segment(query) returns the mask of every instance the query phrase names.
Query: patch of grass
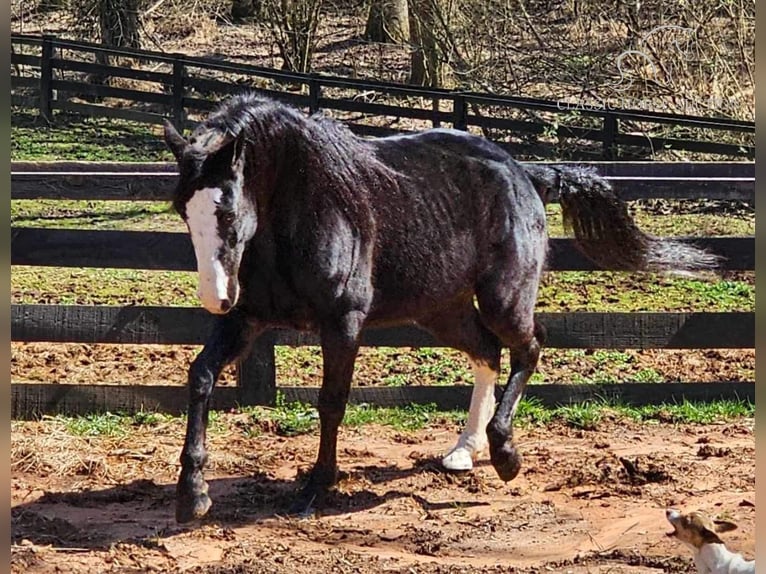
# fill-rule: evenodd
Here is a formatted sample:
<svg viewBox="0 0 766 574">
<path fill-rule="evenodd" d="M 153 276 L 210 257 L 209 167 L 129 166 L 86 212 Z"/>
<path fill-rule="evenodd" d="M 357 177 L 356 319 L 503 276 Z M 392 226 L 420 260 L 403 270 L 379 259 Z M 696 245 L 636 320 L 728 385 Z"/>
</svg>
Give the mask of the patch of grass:
<svg viewBox="0 0 766 574">
<path fill-rule="evenodd" d="M 742 274 L 742 280 L 697 279 L 649 274 L 596 271 L 592 272 L 569 271 L 545 274 L 540 288 L 536 310 L 541 311 L 599 311 L 603 312 L 626 311 L 697 311 L 701 309 L 712 311 L 753 311 L 755 304 L 755 288 L 754 273 Z"/>
<path fill-rule="evenodd" d="M 67 431 L 71 434 L 76 436 L 91 437 L 118 437 L 125 436 L 128 431 L 128 417 L 118 414 L 107 412 L 108 413 L 86 415 L 78 417 L 70 417 L 58 416 L 54 419 L 62 423 Z"/>
<path fill-rule="evenodd" d="M 716 209 L 703 210 L 698 208 L 708 200 L 666 201 L 672 207 L 661 212 L 654 211 L 646 205 L 647 199 L 629 203 L 636 224 L 647 232 L 660 236 L 698 237 L 703 236 L 740 236 L 755 235 L 755 214 L 753 209 L 742 209 L 734 213 L 727 213 L 725 209 Z M 560 204 L 549 204 L 546 208 L 548 229 L 550 237 L 566 237 L 572 235 L 565 231 L 562 222 Z"/>
<path fill-rule="evenodd" d="M 132 425 L 140 427 L 143 426 L 153 427 L 172 422 L 179 418 L 162 413 L 149 411 L 145 411 L 141 410 L 130 417 Z"/>
<path fill-rule="evenodd" d="M 343 422 L 350 427 L 373 423 L 391 427 L 399 431 L 413 431 L 425 428 L 434 423 L 443 423 L 444 421 L 461 422 L 465 421 L 465 413 L 460 411 L 439 411 L 434 404 L 420 405 L 414 404 L 396 408 L 377 407 L 365 404 L 349 405 Z"/>
<path fill-rule="evenodd" d="M 664 380 L 664 378 L 659 372 L 652 368 L 643 368 L 638 371 L 632 376 L 632 380 L 636 382 L 647 383 L 662 383 Z"/>
<path fill-rule="evenodd" d="M 558 421 L 577 429 L 596 430 L 603 421 L 624 419 L 639 422 L 653 421 L 666 424 L 711 424 L 755 416 L 755 405 L 747 400 L 728 400 L 705 403 L 685 401 L 681 403 L 640 406 L 632 406 L 601 400 L 589 401 L 552 408 L 544 406 L 539 399 L 532 397 L 520 400 L 514 421 L 516 427 L 544 426 Z M 353 427 L 374 424 L 388 426 L 400 432 L 410 432 L 445 424 L 464 424 L 468 414 L 465 410 L 441 411 L 433 404 L 404 406 L 396 408 L 378 407 L 367 404 L 351 405 L 347 407 L 343 425 Z M 287 403 L 279 392 L 276 407 L 243 407 L 238 410 L 249 417 L 247 422 L 235 422 L 236 428 L 246 436 L 253 437 L 265 432 L 272 432 L 281 436 L 294 436 L 316 432 L 319 425 L 318 411 L 313 407 L 299 402 Z M 186 425 L 186 417 L 147 411 L 141 411 L 132 415 L 109 413 L 70 417 L 60 415 L 50 418 L 59 423 L 72 435 L 86 437 L 123 437 L 137 427 L 154 427 L 167 424 Z M 210 411 L 208 428 L 209 434 L 224 434 L 231 431 L 231 421 L 224 412 Z"/>
<path fill-rule="evenodd" d="M 564 421 L 568 426 L 585 430 L 595 430 L 602 419 L 605 405 L 595 402 L 589 402 L 588 401 L 577 404 L 562 406 L 555 410 L 554 416 Z"/>
<path fill-rule="evenodd" d="M 24 200 L 13 200 L 11 204 L 11 223 L 17 227 L 40 227 L 64 229 L 119 230 L 185 232 L 186 228 L 181 219 L 175 212 L 169 202 L 159 201 L 138 201 Z"/>
<path fill-rule="evenodd" d="M 167 150 L 161 135 L 161 127 L 112 119 L 57 113 L 51 126 L 33 114 L 18 112 L 11 115 L 11 160 L 45 161 L 68 160 L 99 161 L 173 161 L 172 154 Z"/>
<path fill-rule="evenodd" d="M 755 405 L 749 401 L 739 400 L 724 400 L 705 403 L 688 401 L 686 400 L 681 403 L 641 406 L 641 407 L 618 405 L 614 407 L 616 411 L 628 418 L 638 421 L 647 421 L 652 420 L 669 423 L 705 424 L 745 417 L 753 417 L 755 413 Z"/>
<path fill-rule="evenodd" d="M 139 270 L 11 266 L 11 302 L 20 304 L 141 305 L 176 306 L 198 306 L 199 302 L 196 296 L 197 274 L 192 272 L 159 271 Z"/>
<path fill-rule="evenodd" d="M 539 399 L 531 397 L 522 399 L 517 407 L 514 424 L 521 426 L 541 426 L 547 424 L 553 419 L 554 413 L 552 409 L 545 407 Z"/>
</svg>

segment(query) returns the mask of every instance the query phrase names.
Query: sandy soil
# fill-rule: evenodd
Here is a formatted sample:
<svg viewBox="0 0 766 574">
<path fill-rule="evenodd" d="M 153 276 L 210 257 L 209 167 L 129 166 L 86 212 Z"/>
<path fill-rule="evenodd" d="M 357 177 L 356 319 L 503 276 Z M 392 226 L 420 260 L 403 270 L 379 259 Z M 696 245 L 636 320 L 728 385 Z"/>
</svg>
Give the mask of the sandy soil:
<svg viewBox="0 0 766 574">
<path fill-rule="evenodd" d="M 181 421 L 138 427 L 118 437 L 73 437 L 56 421 L 14 423 L 12 457 L 12 573 L 170 572 L 218 574 L 282 572 L 431 573 L 494 572 L 648 573 L 690 571 L 690 553 L 667 534 L 664 508 L 699 509 L 737 521 L 740 529 L 725 536 L 729 546 L 751 557 L 754 551 L 755 489 L 753 420 L 710 426 L 643 424 L 607 421 L 596 431 L 580 431 L 558 425 L 517 431 L 517 439 L 524 455 L 524 469 L 516 480 L 503 484 L 485 460 L 467 474 L 442 473 L 437 458 L 451 445 L 459 429 L 448 422 L 405 435 L 387 427 L 369 426 L 342 429 L 339 446 L 342 481 L 321 516 L 302 520 L 282 517 L 300 480 L 315 456 L 317 436 L 279 437 L 266 428 L 248 439 L 244 414 L 222 414 L 210 430 L 208 478 L 214 505 L 202 523 L 181 527 L 174 523 L 174 486 L 183 434 Z"/>
</svg>

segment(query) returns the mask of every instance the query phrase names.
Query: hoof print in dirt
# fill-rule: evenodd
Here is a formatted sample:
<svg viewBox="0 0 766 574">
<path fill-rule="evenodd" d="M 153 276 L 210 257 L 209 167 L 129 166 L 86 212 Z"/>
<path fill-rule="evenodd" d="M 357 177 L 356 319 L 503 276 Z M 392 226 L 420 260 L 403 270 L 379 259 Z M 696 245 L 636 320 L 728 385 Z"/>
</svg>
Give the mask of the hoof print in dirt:
<svg viewBox="0 0 766 574">
<path fill-rule="evenodd" d="M 619 461 L 622 465 L 626 473 L 630 484 L 637 485 L 641 485 L 649 483 L 663 483 L 671 481 L 672 477 L 668 471 L 652 461 L 643 461 L 638 457 L 632 461 L 623 457 L 619 457 Z"/>
<path fill-rule="evenodd" d="M 716 447 L 706 443 L 701 445 L 696 454 L 699 457 L 703 458 L 716 457 L 725 457 L 731 454 L 731 449 L 727 447 Z"/>
</svg>

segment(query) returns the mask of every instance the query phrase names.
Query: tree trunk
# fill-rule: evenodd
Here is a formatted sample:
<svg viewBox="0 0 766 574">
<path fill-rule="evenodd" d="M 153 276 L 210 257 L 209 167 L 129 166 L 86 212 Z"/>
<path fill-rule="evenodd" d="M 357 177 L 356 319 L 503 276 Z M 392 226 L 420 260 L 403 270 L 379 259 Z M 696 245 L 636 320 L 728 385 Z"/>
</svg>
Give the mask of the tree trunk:
<svg viewBox="0 0 766 574">
<path fill-rule="evenodd" d="M 99 0 L 99 18 L 101 37 L 101 41 L 105 46 L 121 48 L 139 48 L 140 44 L 138 8 L 140 0 Z"/>
<path fill-rule="evenodd" d="M 234 22 L 241 22 L 247 19 L 255 18 L 259 16 L 261 11 L 261 0 L 232 0 L 231 17 Z"/>
<path fill-rule="evenodd" d="M 440 31 L 448 20 L 445 13 L 444 0 L 411 0 L 410 7 L 410 28 L 413 47 L 411 58 L 410 83 L 417 85 L 431 87 L 449 87 L 448 56 L 444 49 L 444 42 L 440 41 Z"/>
<path fill-rule="evenodd" d="M 97 4 L 101 42 L 105 47 L 116 48 L 140 48 L 140 30 L 139 7 L 141 0 L 99 0 Z M 98 84 L 108 84 L 109 76 L 99 73 L 92 73 L 88 78 L 91 83 Z M 104 65 L 111 65 L 112 59 L 108 54 L 101 52 L 96 52 L 95 57 L 97 62 Z"/>
<path fill-rule="evenodd" d="M 365 30 L 365 38 L 371 41 L 389 43 L 404 43 L 410 41 L 410 32 L 408 0 L 372 0 Z"/>
</svg>

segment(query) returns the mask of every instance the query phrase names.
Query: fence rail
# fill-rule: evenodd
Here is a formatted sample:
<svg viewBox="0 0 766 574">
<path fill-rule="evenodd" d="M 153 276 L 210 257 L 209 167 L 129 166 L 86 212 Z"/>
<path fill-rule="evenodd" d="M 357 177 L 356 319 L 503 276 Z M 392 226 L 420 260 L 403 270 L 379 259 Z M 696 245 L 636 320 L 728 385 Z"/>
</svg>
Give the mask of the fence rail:
<svg viewBox="0 0 766 574">
<path fill-rule="evenodd" d="M 459 129 L 479 129 L 515 154 L 541 157 L 552 154 L 559 141 L 568 141 L 583 152 L 569 152 L 577 159 L 616 159 L 629 153 L 652 157 L 656 150 L 679 150 L 752 159 L 754 155 L 754 122 L 621 109 L 583 107 L 567 102 L 446 90 L 321 75 L 289 73 L 240 63 L 142 50 L 110 49 L 98 44 L 65 40 L 50 36 L 40 37 L 12 34 L 12 104 L 37 108 L 41 116 L 51 121 L 56 110 L 149 123 L 160 123 L 169 116 L 177 126 L 194 126 L 196 115 L 210 110 L 221 97 L 250 89 L 258 89 L 262 93 L 313 112 L 322 109 L 338 114 L 355 132 L 371 136 L 410 130 L 398 124 L 403 119 L 418 121 L 417 128 L 447 126 Z M 133 67 L 87 61 L 96 58 L 133 59 Z M 111 99 L 130 103 L 130 107 L 116 107 L 97 102 Z M 222 80 L 214 76 L 239 77 L 240 83 Z M 145 84 L 128 87 L 117 85 L 133 82 Z M 713 134 L 700 140 L 699 132 Z M 381 118 L 387 118 L 389 125 L 380 125 Z"/>
<path fill-rule="evenodd" d="M 754 348 L 754 312 L 614 313 L 537 313 L 548 332 L 547 346 L 555 348 L 660 349 Z M 11 307 L 11 340 L 19 342 L 142 344 L 202 344 L 212 318 L 199 308 L 131 306 L 17 305 Z M 47 229 L 12 226 L 11 265 L 114 267 L 145 269 L 188 270 L 195 268 L 193 250 L 186 235 L 178 233 Z M 12 162 L 12 199 L 167 200 L 176 177 L 174 164 L 164 163 L 137 164 L 76 162 Z M 597 162 L 590 165 L 614 182 L 621 195 L 633 198 L 726 198 L 754 202 L 754 164 L 750 162 L 707 163 Z M 26 418 L 55 413 L 81 414 L 91 412 L 149 409 L 180 413 L 186 406 L 186 393 L 174 386 L 48 384 L 12 382 L 12 417 Z M 627 382 L 616 385 L 530 384 L 527 395 L 550 405 L 600 398 L 611 398 L 634 404 L 725 398 L 756 399 L 753 382 L 681 383 L 645 384 Z M 279 389 L 286 399 L 315 403 L 318 389 L 277 385 L 274 346 L 318 345 L 317 336 L 288 330 L 271 330 L 258 339 L 250 355 L 238 365 L 237 388 L 218 388 L 213 399 L 214 408 L 230 408 L 239 404 L 272 404 Z M 399 388 L 365 387 L 352 390 L 351 400 L 385 406 L 432 402 L 440 408 L 466 408 L 470 397 L 470 386 L 428 387 L 410 386 Z M 727 258 L 725 269 L 754 270 L 754 237 L 707 237 L 694 240 Z M 364 346 L 441 346 L 430 334 L 412 326 L 365 331 Z M 593 268 L 566 239 L 553 239 L 550 271 Z"/>
</svg>

